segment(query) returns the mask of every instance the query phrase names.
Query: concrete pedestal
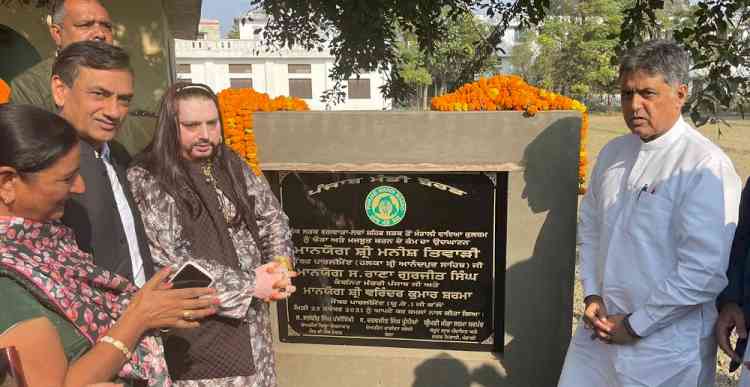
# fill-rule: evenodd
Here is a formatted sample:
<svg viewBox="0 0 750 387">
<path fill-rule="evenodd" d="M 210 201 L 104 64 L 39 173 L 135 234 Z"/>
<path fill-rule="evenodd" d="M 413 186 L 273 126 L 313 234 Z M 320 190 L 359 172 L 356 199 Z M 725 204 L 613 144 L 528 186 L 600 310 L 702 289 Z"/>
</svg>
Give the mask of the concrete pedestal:
<svg viewBox="0 0 750 387">
<path fill-rule="evenodd" d="M 275 347 L 280 387 L 390 387 L 487 386 L 548 387 L 556 384 L 570 337 L 577 215 L 577 180 L 580 116 L 577 112 L 545 112 L 529 118 L 518 112 L 423 113 L 419 112 L 312 112 L 308 113 L 255 113 L 255 130 L 262 170 L 268 171 L 356 171 L 371 172 L 404 171 L 509 171 L 504 315 L 505 323 L 505 343 L 503 353 L 279 343 L 274 309 Z"/>
</svg>

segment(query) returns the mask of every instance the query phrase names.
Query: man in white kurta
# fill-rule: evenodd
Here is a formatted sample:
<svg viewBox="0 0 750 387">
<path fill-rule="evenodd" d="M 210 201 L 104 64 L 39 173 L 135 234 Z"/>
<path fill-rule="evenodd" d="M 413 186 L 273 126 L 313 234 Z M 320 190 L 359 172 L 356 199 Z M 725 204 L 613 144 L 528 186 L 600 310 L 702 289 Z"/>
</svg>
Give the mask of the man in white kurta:
<svg viewBox="0 0 750 387">
<path fill-rule="evenodd" d="M 688 63 L 687 54 L 672 42 L 652 41 L 630 51 L 621 59 L 620 76 L 624 119 L 632 132 L 608 143 L 598 156 L 587 193 L 582 201 L 579 227 L 581 271 L 586 307 L 584 322 L 576 331 L 569 347 L 559 384 L 564 387 L 603 386 L 703 387 L 714 385 L 716 346 L 712 331 L 717 315 L 714 300 L 727 284 L 725 272 L 737 217 L 741 183 L 730 160 L 720 149 L 685 122 L 679 113 L 688 93 L 686 84 Z"/>
</svg>

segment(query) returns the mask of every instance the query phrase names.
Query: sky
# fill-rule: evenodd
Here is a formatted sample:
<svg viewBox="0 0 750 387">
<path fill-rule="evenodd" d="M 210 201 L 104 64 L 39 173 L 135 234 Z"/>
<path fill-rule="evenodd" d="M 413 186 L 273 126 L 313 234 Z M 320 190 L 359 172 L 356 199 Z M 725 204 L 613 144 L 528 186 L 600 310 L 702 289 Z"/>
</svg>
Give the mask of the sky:
<svg viewBox="0 0 750 387">
<path fill-rule="evenodd" d="M 233 23 L 233 19 L 242 15 L 250 6 L 250 0 L 202 0 L 202 6 L 201 15 L 202 19 L 219 19 L 221 26 L 221 32 L 223 38 L 231 29 Z"/>
</svg>

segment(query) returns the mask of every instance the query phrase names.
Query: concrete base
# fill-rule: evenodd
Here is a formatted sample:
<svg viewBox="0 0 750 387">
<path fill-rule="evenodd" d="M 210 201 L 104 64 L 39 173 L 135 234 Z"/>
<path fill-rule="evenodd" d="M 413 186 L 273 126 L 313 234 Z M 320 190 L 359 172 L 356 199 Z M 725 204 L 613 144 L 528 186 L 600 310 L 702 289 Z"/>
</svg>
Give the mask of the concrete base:
<svg viewBox="0 0 750 387">
<path fill-rule="evenodd" d="M 275 346 L 280 387 L 402 387 L 451 387 L 486 386 L 547 387 L 556 385 L 571 332 L 572 295 L 575 255 L 577 202 L 577 175 L 580 114 L 572 112 L 549 112 L 530 117 L 514 112 L 470 113 L 267 113 L 254 115 L 262 169 L 267 170 L 286 170 L 293 164 L 295 170 L 332 170 L 327 167 L 344 165 L 355 171 L 382 171 L 405 170 L 420 171 L 419 165 L 432 165 L 443 171 L 464 170 L 452 166 L 476 166 L 475 171 L 509 170 L 507 254 L 505 284 L 505 346 L 502 354 L 476 352 L 280 343 L 274 314 Z"/>
</svg>

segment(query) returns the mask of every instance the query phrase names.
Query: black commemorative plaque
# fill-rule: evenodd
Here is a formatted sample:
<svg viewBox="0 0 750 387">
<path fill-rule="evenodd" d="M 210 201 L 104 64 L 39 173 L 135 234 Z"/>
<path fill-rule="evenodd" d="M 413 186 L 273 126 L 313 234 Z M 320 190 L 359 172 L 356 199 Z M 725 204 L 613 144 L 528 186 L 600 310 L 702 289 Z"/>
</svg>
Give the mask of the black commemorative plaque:
<svg viewBox="0 0 750 387">
<path fill-rule="evenodd" d="M 279 307 L 280 340 L 284 342 L 386 346 L 493 351 L 502 351 L 502 292 L 505 258 L 507 191 L 507 173 L 391 173 L 387 174 L 282 172 L 278 175 L 281 203 L 290 220 L 296 260 L 295 269 L 300 275 L 294 280 L 298 291 Z"/>
</svg>

